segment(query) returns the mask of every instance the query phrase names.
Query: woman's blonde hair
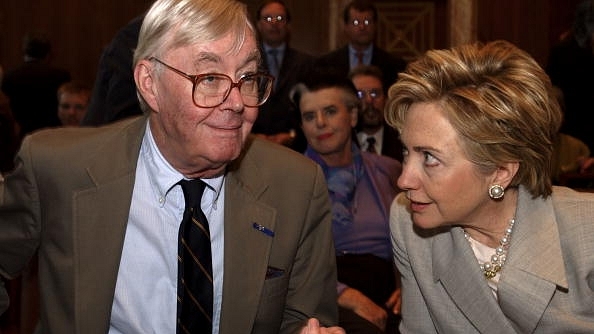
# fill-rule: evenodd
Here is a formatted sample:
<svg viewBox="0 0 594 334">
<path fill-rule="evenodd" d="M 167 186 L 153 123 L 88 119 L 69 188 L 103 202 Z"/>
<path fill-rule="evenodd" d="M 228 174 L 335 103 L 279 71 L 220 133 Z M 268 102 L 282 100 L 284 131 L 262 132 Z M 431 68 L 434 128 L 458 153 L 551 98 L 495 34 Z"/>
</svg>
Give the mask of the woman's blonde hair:
<svg viewBox="0 0 594 334">
<path fill-rule="evenodd" d="M 548 77 L 532 57 L 509 42 L 496 41 L 484 44 L 479 43 L 457 47 L 449 50 L 431 50 L 419 59 L 409 64 L 405 72 L 401 73 L 396 83 L 390 87 L 385 112 L 387 123 L 401 131 L 409 109 L 414 102 L 436 102 L 442 109 L 445 116 L 460 136 L 468 158 L 483 172 L 491 172 L 505 163 L 519 162 L 519 170 L 509 186 L 523 185 L 535 197 L 547 197 L 552 193 L 551 176 L 551 161 L 554 139 L 561 124 L 562 116 Z"/>
</svg>

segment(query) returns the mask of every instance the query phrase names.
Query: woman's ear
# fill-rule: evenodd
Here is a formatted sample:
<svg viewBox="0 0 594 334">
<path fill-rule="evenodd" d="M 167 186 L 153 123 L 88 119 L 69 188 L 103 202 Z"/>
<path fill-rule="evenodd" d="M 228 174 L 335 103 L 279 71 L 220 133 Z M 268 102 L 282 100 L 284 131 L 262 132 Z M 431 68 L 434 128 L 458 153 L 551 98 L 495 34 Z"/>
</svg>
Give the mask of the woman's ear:
<svg viewBox="0 0 594 334">
<path fill-rule="evenodd" d="M 159 112 L 158 107 L 158 90 L 156 86 L 155 75 L 153 64 L 148 60 L 142 60 L 137 63 L 134 69 L 134 79 L 138 90 L 140 94 L 152 111 Z"/>
<path fill-rule="evenodd" d="M 353 106 L 350 111 L 351 123 L 351 128 L 355 128 L 358 122 L 359 108 L 361 107 L 357 106 Z"/>
<path fill-rule="evenodd" d="M 517 173 L 519 168 L 520 162 L 509 162 L 511 163 L 506 163 L 498 167 L 494 174 L 494 178 L 491 184 L 496 184 L 500 185 L 505 188 L 509 185 Z"/>
</svg>

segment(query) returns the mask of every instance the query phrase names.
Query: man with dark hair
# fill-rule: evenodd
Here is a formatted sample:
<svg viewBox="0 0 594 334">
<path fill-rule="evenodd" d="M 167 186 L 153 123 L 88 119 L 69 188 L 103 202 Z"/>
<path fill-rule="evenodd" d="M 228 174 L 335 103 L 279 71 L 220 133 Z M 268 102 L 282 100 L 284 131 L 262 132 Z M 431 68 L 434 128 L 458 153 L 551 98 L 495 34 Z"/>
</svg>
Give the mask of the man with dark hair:
<svg viewBox="0 0 594 334">
<path fill-rule="evenodd" d="M 387 100 L 387 93 L 382 83 L 383 76 L 381 71 L 378 67 L 370 65 L 370 66 L 363 65 L 355 68 L 349 74 L 349 78 L 353 83 L 357 90 L 357 95 L 361 103 L 361 107 L 359 111 L 359 120 L 357 126 L 357 138 L 362 150 L 378 153 L 382 155 L 388 156 L 402 162 L 402 145 L 400 141 L 398 132 L 393 128 L 386 124 L 383 111 Z"/>
<path fill-rule="evenodd" d="M 31 33 L 25 36 L 23 42 L 24 62 L 16 68 L 6 72 L 2 85 L 2 90 L 10 100 L 10 106 L 16 120 L 21 127 L 22 133 L 26 134 L 38 129 L 46 127 L 59 126 L 60 122 L 56 114 L 57 104 L 57 89 L 61 84 L 70 80 L 70 73 L 66 70 L 50 66 L 51 43 L 45 34 Z"/>
<path fill-rule="evenodd" d="M 367 0 L 354 0 L 345 7 L 343 13 L 343 30 L 348 40 L 348 44 L 323 56 L 318 59 L 319 64 L 325 66 L 334 66 L 340 69 L 346 76 L 350 70 L 360 65 L 374 65 L 380 68 L 384 77 L 383 83 L 384 87 L 389 87 L 396 79 L 398 73 L 404 70 L 406 63 L 404 60 L 391 54 L 377 46 L 375 42 L 378 14 L 377 10 L 373 3 Z"/>
<path fill-rule="evenodd" d="M 259 115 L 251 131 L 269 140 L 292 148 L 300 152 L 305 149 L 305 141 L 299 125 L 299 116 L 289 99 L 289 92 L 298 79 L 299 75 L 307 71 L 309 67 L 313 62 L 314 58 L 289 46 L 291 17 L 290 12 L 285 3 L 279 0 L 266 0 L 259 7 L 256 13 L 256 27 L 260 38 L 259 44 L 262 55 L 264 69 L 275 77 L 273 91 L 268 101 L 260 107 Z"/>
</svg>

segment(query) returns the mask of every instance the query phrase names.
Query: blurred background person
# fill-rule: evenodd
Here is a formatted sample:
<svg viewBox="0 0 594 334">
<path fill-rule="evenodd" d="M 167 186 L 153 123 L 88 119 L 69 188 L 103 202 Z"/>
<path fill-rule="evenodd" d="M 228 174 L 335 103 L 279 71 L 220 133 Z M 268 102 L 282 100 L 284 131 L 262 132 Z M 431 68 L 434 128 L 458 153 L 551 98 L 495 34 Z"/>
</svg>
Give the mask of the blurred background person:
<svg viewBox="0 0 594 334">
<path fill-rule="evenodd" d="M 299 76 L 308 71 L 314 59 L 312 56 L 290 47 L 289 43 L 291 34 L 290 27 L 292 17 L 289 10 L 284 2 L 279 0 L 268 0 L 261 3 L 256 12 L 256 26 L 259 37 L 259 45 L 262 55 L 264 69 L 275 78 L 272 94 L 264 105 L 260 106 L 258 117 L 251 131 L 276 143 L 290 147 L 302 153 L 306 144 L 299 125 L 299 113 L 294 109 L 289 97 L 290 90 L 297 82 Z"/>
<path fill-rule="evenodd" d="M 19 124 L 23 135 L 41 128 L 59 126 L 60 122 L 56 114 L 57 106 L 57 89 L 63 83 L 71 80 L 69 71 L 55 67 L 51 63 L 51 43 L 48 37 L 42 33 L 29 33 L 24 38 L 23 42 L 24 62 L 16 68 L 6 71 L 2 84 L 2 90 L 8 97 L 10 101 L 10 106 L 16 120 Z"/>
<path fill-rule="evenodd" d="M 90 100 L 91 88 L 82 82 L 71 81 L 60 86 L 57 93 L 58 101 L 58 117 L 60 120 L 62 125 L 67 126 L 79 126 L 87 111 L 89 100 Z"/>
<path fill-rule="evenodd" d="M 382 83 L 383 76 L 381 71 L 378 67 L 371 65 L 362 65 L 355 68 L 349 72 L 349 77 L 357 90 L 357 95 L 361 103 L 361 107 L 359 113 L 359 120 L 357 126 L 357 139 L 362 150 L 388 156 L 402 162 L 402 146 L 400 141 L 398 132 L 393 128 L 386 124 L 384 114 L 384 109 L 386 101 L 386 90 Z"/>
<path fill-rule="evenodd" d="M 362 151 L 358 147 L 353 138 L 358 115 L 359 103 L 354 85 L 340 73 L 315 68 L 303 82 L 297 85 L 293 93 L 293 99 L 298 106 L 301 117 L 303 131 L 308 143 L 305 154 L 320 165 L 325 175 L 332 204 L 332 222 L 334 242 L 337 256 L 339 324 L 348 334 L 396 333 L 400 306 L 397 272 L 393 263 L 389 232 L 389 206 L 399 190 L 395 182 L 401 171 L 400 162 L 385 156 Z"/>
<path fill-rule="evenodd" d="M 14 158 L 20 143 L 20 127 L 14 118 L 8 99 L 2 91 L 0 91 L 0 204 L 1 202 L 2 191 L 1 186 L 3 182 L 2 174 L 11 171 L 14 166 Z M 0 84 L 2 83 L 3 75 L 1 66 L 0 69 Z"/>
<path fill-rule="evenodd" d="M 504 40 L 485 44 L 467 45 L 452 49 L 430 51 L 409 66 L 390 89 L 386 113 L 387 122 L 399 130 L 405 150 L 403 168 L 397 184 L 403 191 L 392 205 L 390 223 L 396 261 L 402 280 L 402 333 L 594 333 L 594 195 L 551 185 L 550 166 L 554 139 L 563 120 L 548 77 L 530 55 Z"/>
<path fill-rule="evenodd" d="M 87 112 L 81 124 L 87 126 L 96 126 L 142 114 L 136 92 L 133 74 L 133 52 L 137 45 L 140 28 L 144 18 L 144 13 L 133 19 L 118 31 L 107 47 L 103 51 L 100 58 L 95 81 Z"/>
<path fill-rule="evenodd" d="M 348 3 L 345 7 L 343 13 L 343 30 L 349 44 L 328 53 L 320 57 L 317 61 L 321 66 L 330 66 L 335 67 L 346 77 L 351 69 L 361 65 L 374 65 L 380 68 L 383 74 L 383 83 L 384 87 L 389 87 L 396 80 L 398 73 L 404 70 L 406 63 L 404 60 L 389 53 L 375 44 L 375 40 L 377 32 L 377 24 L 378 14 L 377 9 L 370 0 L 355 0 Z"/>
<path fill-rule="evenodd" d="M 557 135 L 554 141 L 554 149 L 552 159 L 552 173 L 553 183 L 570 186 L 581 186 L 587 189 L 594 180 L 590 178 L 583 178 L 584 174 L 591 172 L 594 166 L 594 158 L 591 157 L 591 153 L 588 146 L 581 140 L 573 136 L 567 134 L 560 131 Z M 565 101 L 563 91 L 554 85 L 553 89 L 555 97 L 563 114 L 565 113 Z"/>
<path fill-rule="evenodd" d="M 594 0 L 584 0 L 579 3 L 575 10 L 572 28 L 567 35 L 563 37 L 561 41 L 550 50 L 546 71 L 554 85 L 559 87 L 563 93 L 566 107 L 563 126 L 561 132 L 578 138 L 586 143 L 592 152 L 594 148 L 594 133 L 593 129 L 594 119 L 594 46 L 593 42 L 594 32 Z"/>
</svg>

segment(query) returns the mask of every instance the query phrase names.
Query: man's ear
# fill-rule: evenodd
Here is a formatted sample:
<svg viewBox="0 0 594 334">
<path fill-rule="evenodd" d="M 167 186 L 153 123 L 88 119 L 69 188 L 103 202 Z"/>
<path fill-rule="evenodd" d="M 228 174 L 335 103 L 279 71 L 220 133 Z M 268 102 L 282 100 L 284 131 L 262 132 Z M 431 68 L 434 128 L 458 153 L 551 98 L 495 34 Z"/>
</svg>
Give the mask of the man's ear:
<svg viewBox="0 0 594 334">
<path fill-rule="evenodd" d="M 149 105 L 150 109 L 156 112 L 159 112 L 158 105 L 158 90 L 156 86 L 155 75 L 153 64 L 148 60 L 142 60 L 137 63 L 134 69 L 134 79 L 138 90 L 140 94 L 144 99 L 147 104 Z"/>
</svg>

